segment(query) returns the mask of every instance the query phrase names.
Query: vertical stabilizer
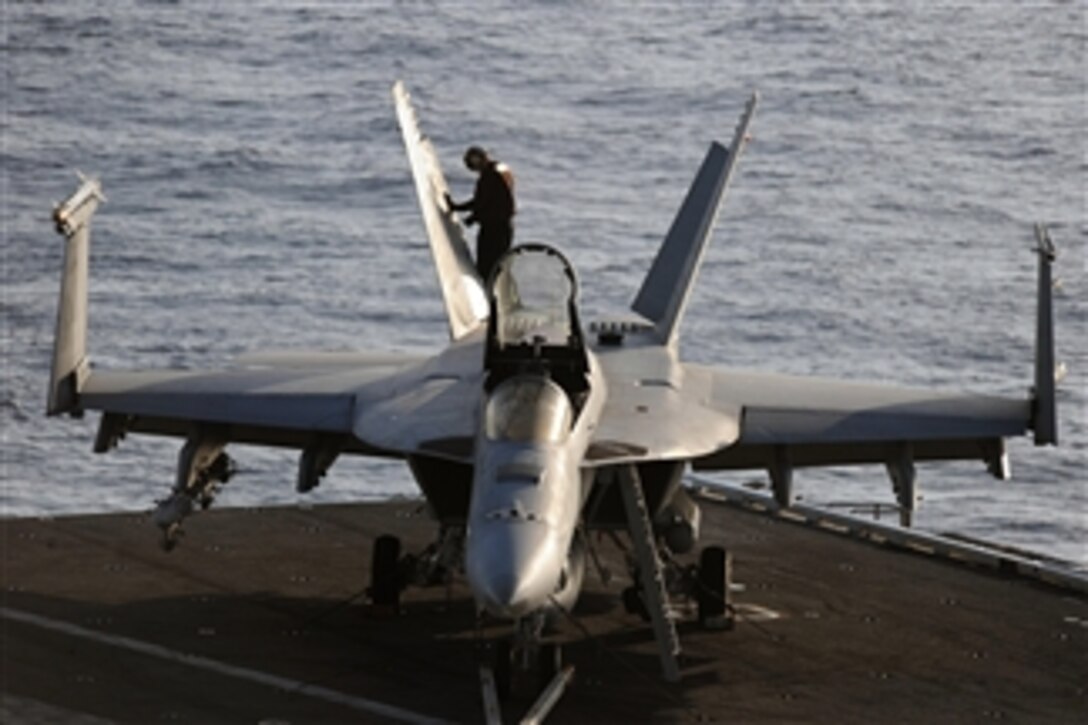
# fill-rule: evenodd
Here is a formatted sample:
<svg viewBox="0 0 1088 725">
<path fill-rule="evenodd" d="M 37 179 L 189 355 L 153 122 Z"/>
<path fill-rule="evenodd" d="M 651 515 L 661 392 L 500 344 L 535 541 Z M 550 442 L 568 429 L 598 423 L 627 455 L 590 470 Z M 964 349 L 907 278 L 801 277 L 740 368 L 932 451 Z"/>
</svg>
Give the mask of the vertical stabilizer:
<svg viewBox="0 0 1088 725">
<path fill-rule="evenodd" d="M 656 335 L 663 344 L 675 344 L 677 330 L 688 300 L 722 201 L 747 139 L 747 130 L 758 101 L 758 96 L 753 93 L 738 123 L 731 144 L 727 148 L 716 142 L 712 144 L 631 308 L 654 324 Z"/>
<path fill-rule="evenodd" d="M 89 371 L 86 355 L 90 221 L 100 201 L 104 201 L 99 181 L 84 178 L 82 185 L 70 198 L 56 207 L 53 217 L 58 231 L 65 237 L 64 267 L 60 290 L 47 409 L 47 415 L 78 411 L 78 393 Z"/>
<path fill-rule="evenodd" d="M 1056 256 L 1056 250 L 1045 226 L 1036 224 L 1035 231 L 1037 246 L 1036 250 L 1039 255 L 1035 366 L 1034 408 L 1033 419 L 1034 441 L 1036 445 L 1058 444 L 1056 408 L 1056 372 L 1054 346 L 1053 311 L 1053 286 L 1051 266 Z"/>
<path fill-rule="evenodd" d="M 402 82 L 398 81 L 393 88 L 397 117 L 402 133 L 449 321 L 451 339 L 459 339 L 478 327 L 488 316 L 489 307 L 483 286 L 472 260 L 460 223 L 446 206 L 444 198 L 448 187 L 432 144 L 422 133 L 409 95 Z"/>
</svg>

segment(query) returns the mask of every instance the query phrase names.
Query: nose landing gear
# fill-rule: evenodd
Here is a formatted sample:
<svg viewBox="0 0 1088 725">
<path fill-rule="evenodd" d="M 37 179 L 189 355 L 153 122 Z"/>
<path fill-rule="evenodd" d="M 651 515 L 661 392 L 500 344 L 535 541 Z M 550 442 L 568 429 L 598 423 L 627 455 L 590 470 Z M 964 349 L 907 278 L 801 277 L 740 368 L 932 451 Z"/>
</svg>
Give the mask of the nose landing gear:
<svg viewBox="0 0 1088 725">
<path fill-rule="evenodd" d="M 494 640 L 490 649 L 490 664 L 479 667 L 485 716 L 488 723 L 502 723 L 500 702 L 509 702 L 516 685 L 525 684 L 526 689 L 531 686 L 536 693 L 536 698 L 520 723 L 541 723 L 556 705 L 573 678 L 574 669 L 572 665 L 562 666 L 562 646 L 556 642 L 541 642 L 538 631 L 534 636 L 525 637 L 534 631 L 533 623 L 522 620 L 514 637 Z"/>
</svg>

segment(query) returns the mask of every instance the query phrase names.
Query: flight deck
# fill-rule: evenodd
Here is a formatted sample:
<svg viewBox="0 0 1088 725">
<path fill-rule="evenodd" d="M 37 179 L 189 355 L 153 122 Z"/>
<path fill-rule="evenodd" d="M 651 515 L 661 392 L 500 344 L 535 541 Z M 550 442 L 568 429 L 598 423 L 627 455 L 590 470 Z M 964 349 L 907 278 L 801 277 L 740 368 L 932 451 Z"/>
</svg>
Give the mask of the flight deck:
<svg viewBox="0 0 1088 725">
<path fill-rule="evenodd" d="M 407 550 L 419 550 L 433 538 L 434 528 L 421 502 L 212 510 L 193 517 L 179 546 L 171 554 L 159 550 L 156 530 L 145 513 L 0 520 L 3 595 L 0 721 L 259 723 L 483 721 L 479 672 L 491 640 L 508 631 L 501 625 L 477 626 L 470 594 L 464 584 L 406 591 L 400 612 L 373 609 L 365 597 L 372 541 L 383 532 L 400 536 Z M 736 623 L 732 631 L 706 631 L 693 622 L 680 625 L 682 681 L 664 682 L 651 626 L 624 609 L 619 592 L 628 585 L 622 552 L 605 536 L 599 550 L 614 580 L 606 587 L 591 566 L 574 616 L 558 626 L 565 662 L 575 666 L 574 680 L 550 717 L 553 722 L 1084 722 L 1088 715 L 1088 595 L 1079 574 L 1054 574 L 999 557 L 992 562 L 867 533 L 852 537 L 849 525 L 753 513 L 753 500 L 703 498 L 703 543 L 721 543 L 732 553 Z M 517 721 L 536 697 L 533 683 L 515 681 L 503 721 Z"/>
</svg>

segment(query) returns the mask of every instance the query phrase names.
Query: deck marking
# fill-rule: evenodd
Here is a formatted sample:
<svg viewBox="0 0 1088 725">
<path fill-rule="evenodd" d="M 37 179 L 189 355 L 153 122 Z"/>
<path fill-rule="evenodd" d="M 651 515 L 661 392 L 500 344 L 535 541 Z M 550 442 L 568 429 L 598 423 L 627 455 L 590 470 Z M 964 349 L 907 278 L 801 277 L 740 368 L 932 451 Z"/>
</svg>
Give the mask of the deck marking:
<svg viewBox="0 0 1088 725">
<path fill-rule="evenodd" d="M 737 615 L 742 621 L 763 623 L 781 619 L 783 615 L 776 610 L 760 605 L 752 603 L 740 603 L 735 606 Z"/>
<path fill-rule="evenodd" d="M 228 664 L 200 656 L 175 651 L 161 646 L 119 635 L 110 634 L 34 614 L 0 606 L 0 618 L 8 619 L 76 637 L 162 659 L 172 662 L 304 695 L 364 712 L 404 722 L 430 725 L 444 721 L 394 706 L 296 680 Z"/>
</svg>

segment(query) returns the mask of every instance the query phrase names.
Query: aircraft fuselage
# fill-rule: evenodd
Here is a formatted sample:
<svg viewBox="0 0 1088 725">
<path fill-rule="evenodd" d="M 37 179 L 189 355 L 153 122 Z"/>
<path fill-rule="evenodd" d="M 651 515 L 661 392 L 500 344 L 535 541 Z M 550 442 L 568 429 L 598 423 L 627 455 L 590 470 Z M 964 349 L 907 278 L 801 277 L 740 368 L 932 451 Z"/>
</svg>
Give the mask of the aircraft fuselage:
<svg viewBox="0 0 1088 725">
<path fill-rule="evenodd" d="M 483 403 L 481 430 L 477 441 L 475 470 L 468 519 L 465 563 L 468 580 L 479 606 L 495 616 L 517 618 L 549 606 L 572 607 L 580 586 L 580 548 L 573 545 L 580 515 L 593 473 L 583 474 L 581 465 L 606 394 L 601 384 L 592 389 L 577 421 L 563 390 L 545 376 L 515 376 L 498 387 Z M 536 433 L 528 439 L 505 437 L 494 427 L 498 409 L 518 396 L 525 427 L 512 433 Z"/>
<path fill-rule="evenodd" d="M 517 248 L 500 263 L 492 287 L 492 323 L 485 358 L 487 377 L 481 402 L 466 539 L 465 564 L 468 580 L 480 608 L 498 617 L 516 619 L 545 608 L 574 605 L 581 582 L 581 547 L 574 544 L 579 516 L 592 480 L 592 472 L 583 473 L 582 464 L 608 394 L 596 360 L 582 344 L 574 303 L 576 285 L 567 260 L 550 248 L 536 246 Z"/>
</svg>

